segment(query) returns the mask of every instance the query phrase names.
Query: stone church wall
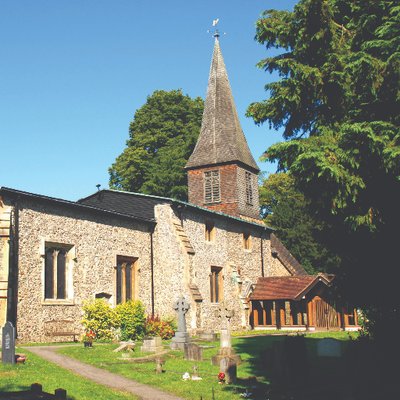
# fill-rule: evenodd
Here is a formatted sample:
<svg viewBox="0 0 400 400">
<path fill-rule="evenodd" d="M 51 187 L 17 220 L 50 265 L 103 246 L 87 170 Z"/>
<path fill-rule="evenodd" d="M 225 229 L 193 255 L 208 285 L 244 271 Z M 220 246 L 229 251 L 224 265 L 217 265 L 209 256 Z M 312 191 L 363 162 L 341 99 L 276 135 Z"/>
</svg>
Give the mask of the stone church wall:
<svg viewBox="0 0 400 400">
<path fill-rule="evenodd" d="M 154 234 L 154 280 L 155 314 L 164 317 L 175 316 L 176 313 L 173 308 L 173 302 L 180 296 L 187 294 L 188 272 L 189 267 L 188 262 L 188 257 L 185 253 L 172 223 L 176 217 L 170 205 L 159 205 L 155 207 L 156 219 L 157 223 Z"/>
<path fill-rule="evenodd" d="M 115 268 L 117 255 L 138 257 L 139 268 L 138 277 L 139 281 L 137 297 L 144 302 L 148 312 L 151 308 L 150 299 L 150 260 L 150 235 L 146 226 L 139 222 L 123 220 L 107 216 L 89 215 L 78 209 L 67 209 L 54 205 L 43 206 L 25 201 L 20 205 L 19 236 L 19 275 L 17 324 L 19 342 L 66 340 L 62 337 L 45 337 L 45 321 L 56 320 L 73 320 L 77 331 L 81 331 L 82 305 L 83 301 L 94 298 L 97 293 L 107 293 L 112 295 L 110 302 L 115 304 Z M 67 300 L 44 300 L 44 247 L 46 242 L 50 242 L 72 246 L 74 252 L 70 274 L 69 294 L 71 298 Z"/>
<path fill-rule="evenodd" d="M 188 326 L 199 329 L 220 329 L 226 321 L 220 315 L 221 306 L 234 310 L 234 316 L 231 321 L 232 329 L 238 329 L 246 328 L 248 323 L 248 306 L 245 300 L 247 290 L 251 284 L 255 284 L 258 277 L 262 275 L 262 257 L 264 261 L 264 276 L 281 275 L 288 275 L 288 271 L 284 267 L 280 268 L 272 261 L 269 234 L 258 227 L 226 219 L 215 217 L 210 221 L 210 215 L 186 209 L 180 214 L 184 230 L 196 253 L 190 258 L 189 273 L 190 282 L 197 285 L 204 301 L 195 303 L 192 298 L 192 309 L 188 314 Z M 223 303 L 211 303 L 210 296 L 210 279 L 211 267 L 222 267 L 223 281 Z M 205 241 L 205 222 L 213 222 L 215 227 L 215 236 L 213 241 Z M 243 232 L 251 233 L 251 248 L 248 250 L 243 247 Z M 197 317 L 192 314 L 196 312 L 196 306 L 201 309 Z M 186 287 L 186 297 L 191 299 L 188 287 Z M 192 324 L 195 319 L 197 324 Z"/>
</svg>

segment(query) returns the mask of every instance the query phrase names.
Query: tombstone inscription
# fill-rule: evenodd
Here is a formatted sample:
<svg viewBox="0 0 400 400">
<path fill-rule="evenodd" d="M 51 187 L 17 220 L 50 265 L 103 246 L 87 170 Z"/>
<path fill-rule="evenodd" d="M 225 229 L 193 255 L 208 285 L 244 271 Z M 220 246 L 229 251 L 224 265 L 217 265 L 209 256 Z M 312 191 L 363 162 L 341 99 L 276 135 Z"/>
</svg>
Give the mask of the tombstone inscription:
<svg viewBox="0 0 400 400">
<path fill-rule="evenodd" d="M 15 364 L 16 360 L 15 359 L 15 329 L 12 323 L 8 321 L 2 329 L 2 363 L 4 364 L 6 363 Z"/>
</svg>

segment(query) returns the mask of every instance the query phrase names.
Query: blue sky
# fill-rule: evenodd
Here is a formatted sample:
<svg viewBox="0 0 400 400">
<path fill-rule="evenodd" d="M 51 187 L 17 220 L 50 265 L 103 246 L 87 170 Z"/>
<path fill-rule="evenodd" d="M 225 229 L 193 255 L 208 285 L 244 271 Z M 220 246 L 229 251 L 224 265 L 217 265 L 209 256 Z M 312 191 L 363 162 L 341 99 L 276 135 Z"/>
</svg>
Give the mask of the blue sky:
<svg viewBox="0 0 400 400">
<path fill-rule="evenodd" d="M 1 156 L 0 185 L 74 201 L 94 192 L 98 183 L 104 188 L 108 187 L 108 169 L 124 148 L 128 135 L 128 128 L 136 109 L 143 105 L 154 90 L 181 89 L 187 95 L 205 97 L 214 39 L 207 32 L 214 18 L 220 18 L 219 30 L 227 33 L 220 38 L 221 46 L 241 122 L 252 152 L 257 161 L 266 147 L 282 139 L 279 132 L 270 131 L 267 125 L 257 127 L 251 119 L 245 117 L 246 109 L 251 102 L 265 99 L 264 86 L 271 78 L 268 74 L 256 68 L 256 63 L 268 55 L 263 47 L 254 41 L 255 23 L 263 10 L 271 8 L 292 9 L 295 0 L 201 0 L 0 0 L 0 141 Z M 274 165 L 259 162 L 260 170 L 274 172 Z"/>
</svg>

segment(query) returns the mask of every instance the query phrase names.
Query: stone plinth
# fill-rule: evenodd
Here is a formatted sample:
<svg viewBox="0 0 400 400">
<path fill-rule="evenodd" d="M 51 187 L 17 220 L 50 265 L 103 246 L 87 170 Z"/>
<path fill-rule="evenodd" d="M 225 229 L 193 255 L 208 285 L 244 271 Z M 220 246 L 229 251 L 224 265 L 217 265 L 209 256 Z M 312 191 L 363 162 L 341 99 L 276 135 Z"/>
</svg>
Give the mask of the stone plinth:
<svg viewBox="0 0 400 400">
<path fill-rule="evenodd" d="M 190 341 L 189 334 L 186 332 L 176 332 L 174 337 L 172 339 L 170 344 L 170 348 L 174 350 L 184 350 L 185 346 L 186 343 L 187 345 Z"/>
<path fill-rule="evenodd" d="M 238 364 L 241 362 L 241 357 L 235 353 L 234 349 L 230 347 L 221 347 L 216 355 L 211 358 L 212 365 L 216 365 L 219 366 L 222 359 L 224 358 L 228 358 L 230 359 L 234 362 Z"/>
<path fill-rule="evenodd" d="M 231 384 L 236 382 L 237 378 L 237 366 L 236 362 L 229 357 L 225 357 L 221 359 L 220 364 L 220 372 L 221 372 L 225 373 L 225 377 L 226 383 Z"/>
<path fill-rule="evenodd" d="M 141 351 L 144 352 L 160 352 L 163 350 L 162 341 L 161 337 L 157 336 L 155 337 L 150 337 L 146 338 L 143 340 L 143 344 L 141 347 Z"/>
</svg>

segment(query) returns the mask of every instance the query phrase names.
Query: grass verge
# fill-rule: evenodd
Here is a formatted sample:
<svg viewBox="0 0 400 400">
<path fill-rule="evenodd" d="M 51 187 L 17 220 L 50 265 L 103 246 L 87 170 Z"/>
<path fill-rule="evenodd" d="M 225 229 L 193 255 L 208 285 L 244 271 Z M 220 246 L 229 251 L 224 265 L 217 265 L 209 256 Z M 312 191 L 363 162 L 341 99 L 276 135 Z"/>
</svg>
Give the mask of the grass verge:
<svg viewBox="0 0 400 400">
<path fill-rule="evenodd" d="M 122 400 L 135 399 L 134 396 L 119 392 L 94 383 L 86 379 L 80 377 L 53 364 L 48 362 L 25 350 L 17 349 L 17 353 L 23 353 L 27 355 L 27 359 L 25 364 L 11 365 L 6 365 L 0 364 L 0 391 L 6 392 L 28 390 L 32 383 L 40 383 L 43 387 L 44 392 L 53 393 L 55 389 L 60 388 L 67 390 L 67 395 L 69 400 Z"/>
<path fill-rule="evenodd" d="M 165 374 L 155 374 L 155 361 L 150 359 L 142 359 L 137 361 L 124 359 L 121 353 L 114 353 L 115 344 L 97 345 L 90 349 L 85 349 L 81 347 L 70 347 L 60 348 L 59 352 L 84 362 L 148 385 L 153 386 L 187 399 L 204 400 L 214 398 L 218 400 L 243 399 L 242 395 L 246 390 L 260 393 L 254 398 L 265 399 L 271 388 L 271 378 L 267 367 L 266 350 L 272 347 L 275 342 L 284 340 L 284 336 L 265 335 L 239 338 L 235 337 L 231 340 L 237 352 L 242 357 L 242 363 L 238 365 L 237 372 L 238 380 L 236 385 L 219 385 L 217 377 L 220 367 L 211 365 L 211 357 L 218 352 L 219 342 L 208 343 L 204 342 L 198 344 L 212 347 L 203 348 L 203 361 L 196 362 L 185 360 L 182 352 L 172 351 L 162 356 L 165 360 Z M 337 376 L 340 372 L 335 372 L 340 366 L 336 360 L 317 360 L 315 354 L 318 340 L 324 337 L 333 337 L 343 341 L 343 347 L 351 336 L 345 332 L 330 332 L 321 334 L 306 334 L 307 346 L 310 354 L 309 361 L 316 366 L 310 370 L 312 374 L 317 373 L 324 368 L 328 368 L 329 373 Z M 186 371 L 191 375 L 196 364 L 201 381 L 183 381 L 182 376 Z M 142 358 L 147 355 L 137 350 L 132 354 L 132 358 Z M 139 342 L 135 348 L 140 349 Z M 332 380 L 336 377 L 331 375 Z"/>
</svg>

